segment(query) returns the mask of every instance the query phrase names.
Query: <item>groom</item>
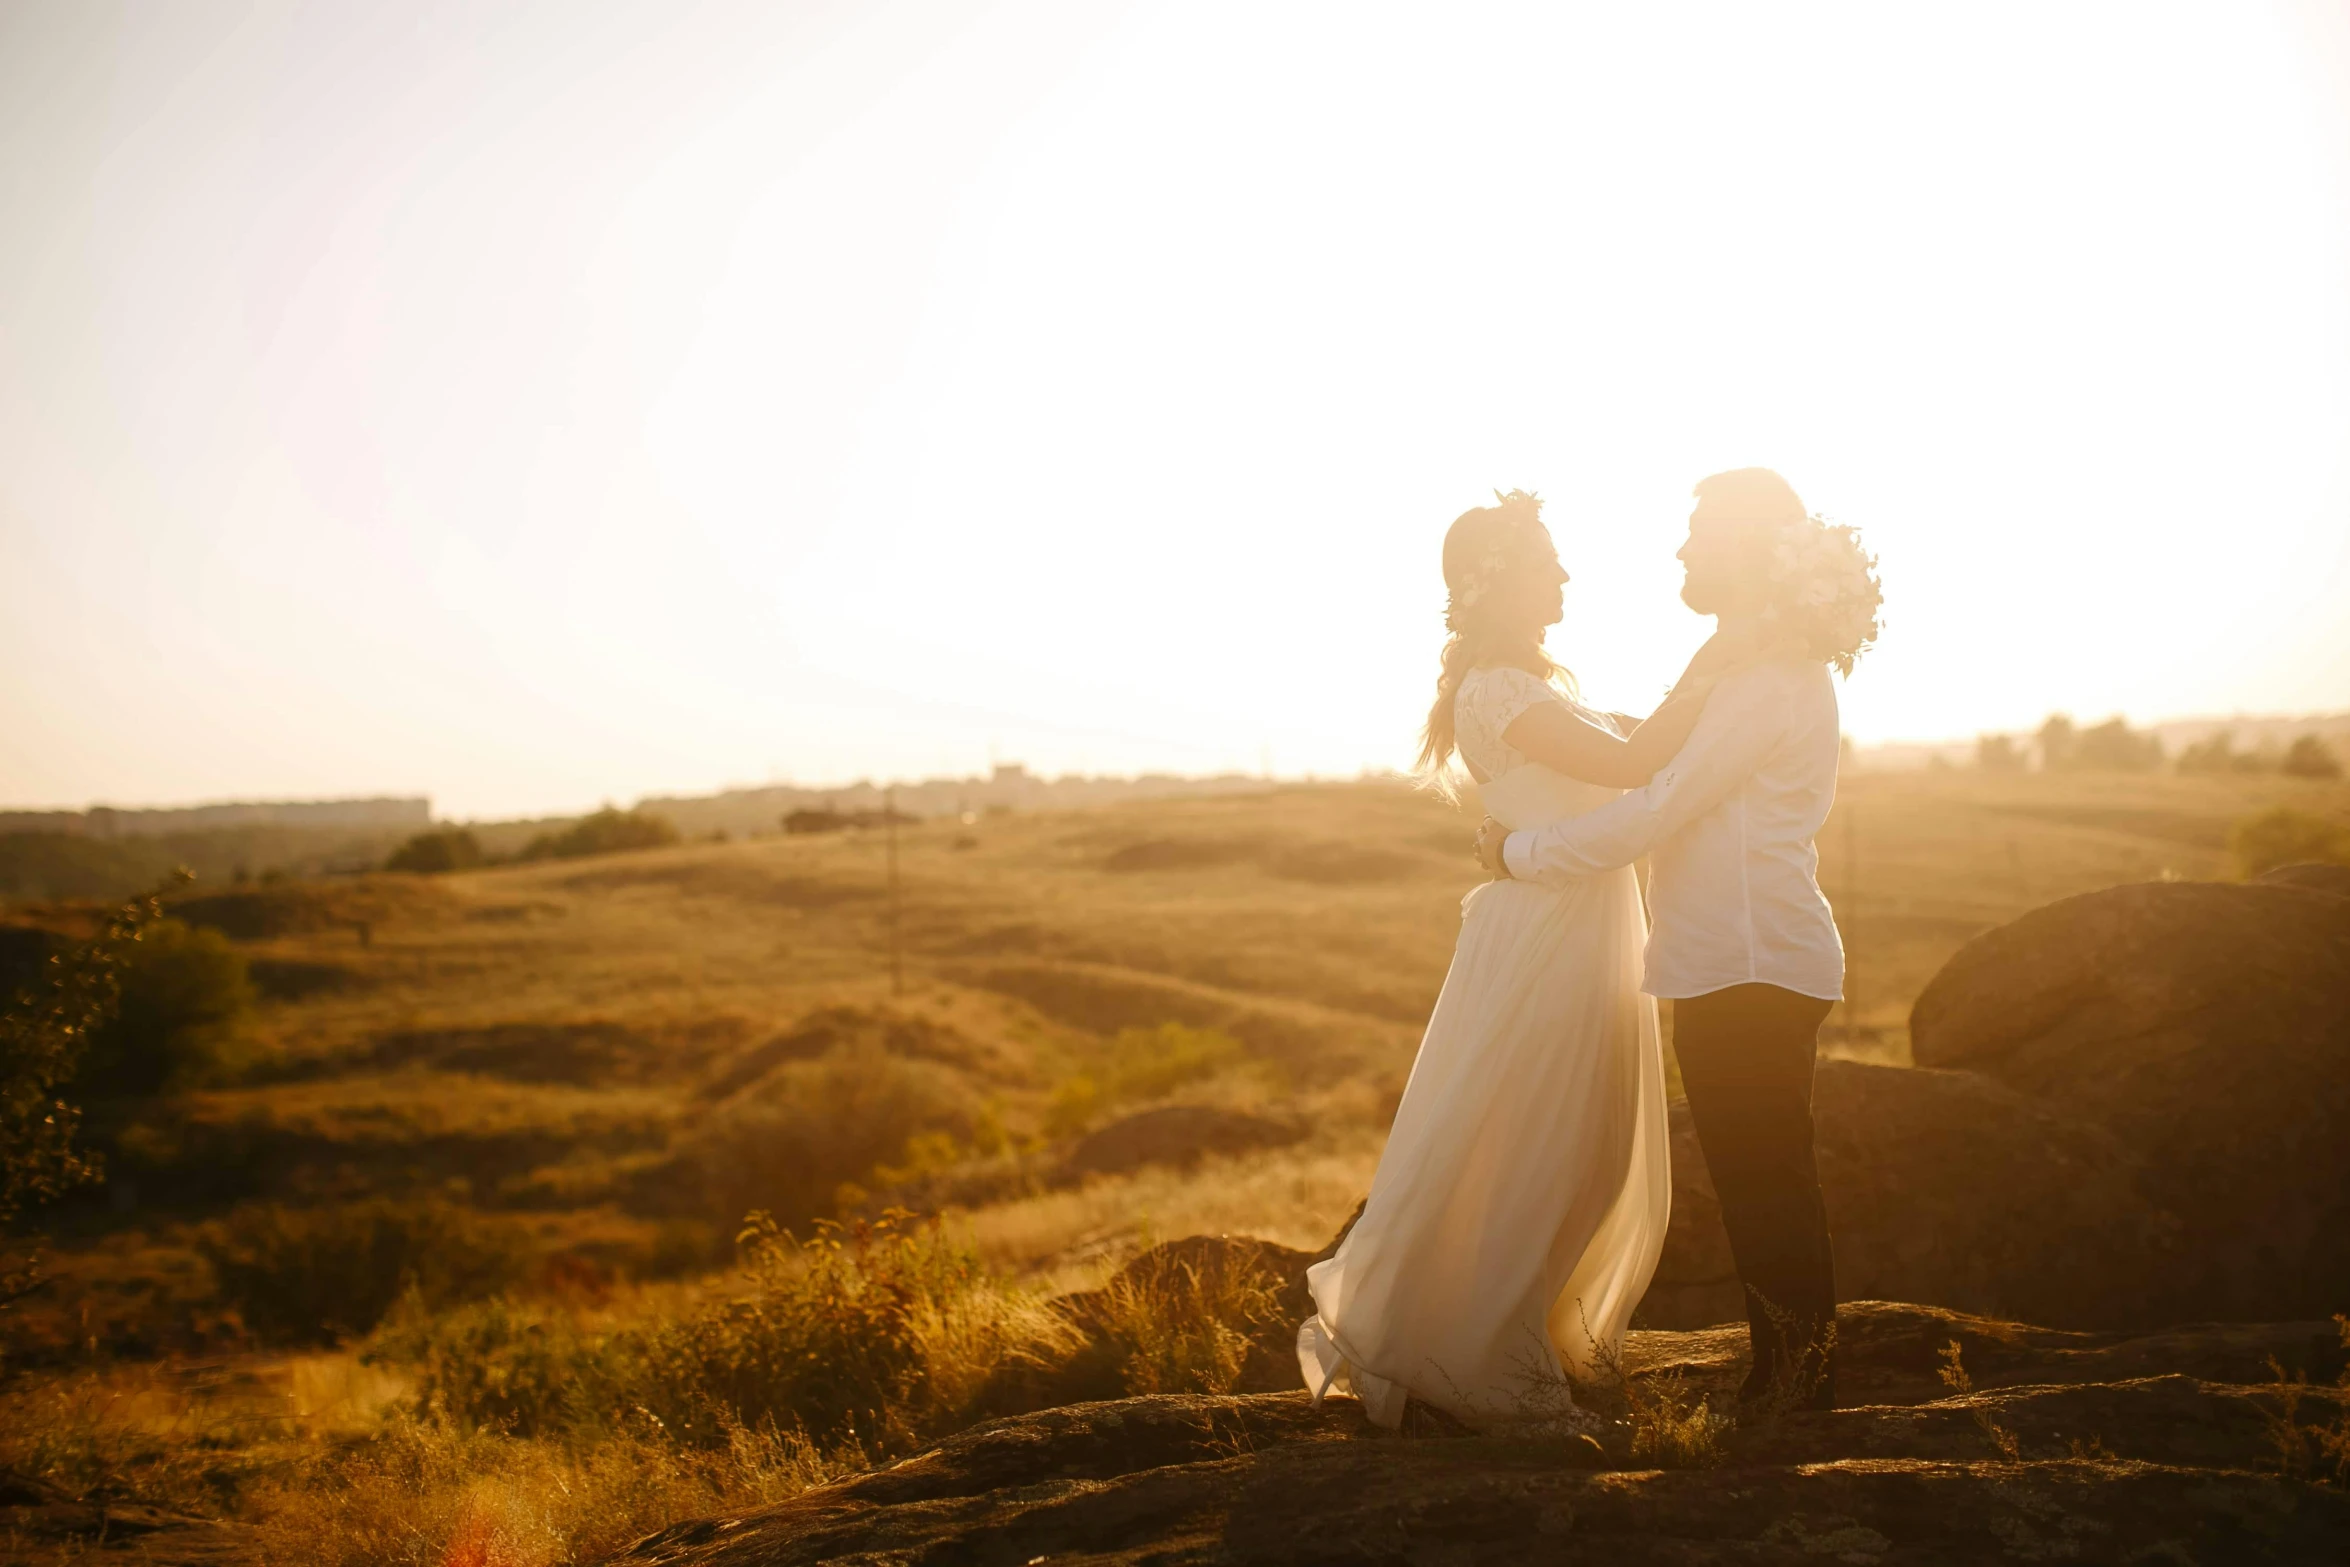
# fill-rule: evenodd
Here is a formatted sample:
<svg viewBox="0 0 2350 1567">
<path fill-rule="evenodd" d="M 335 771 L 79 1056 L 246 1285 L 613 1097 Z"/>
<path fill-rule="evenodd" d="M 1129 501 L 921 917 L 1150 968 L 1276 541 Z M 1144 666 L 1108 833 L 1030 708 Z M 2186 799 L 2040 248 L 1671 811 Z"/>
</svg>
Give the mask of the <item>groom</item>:
<svg viewBox="0 0 2350 1567">
<path fill-rule="evenodd" d="M 1798 1407 L 1833 1408 L 1834 1263 L 1814 1159 L 1811 1095 L 1817 1031 L 1843 986 L 1843 946 L 1817 879 L 1813 839 L 1833 801 L 1839 756 L 1838 704 L 1826 665 L 1793 657 L 1765 660 L 1723 678 L 1686 745 L 1648 784 L 1580 817 L 1510 834 L 1488 819 L 1478 835 L 1479 857 L 1495 875 L 1555 883 L 1601 873 L 1649 854 L 1652 923 L 1642 988 L 1675 1004 L 1674 1048 L 1746 1295 L 1754 1362 L 1740 1402 L 1788 1396 Z M 1732 661 L 1767 643 L 1774 604 L 1765 542 L 1774 522 L 1804 518 L 1804 505 L 1783 478 L 1766 469 L 1739 469 L 1700 481 L 1684 547 L 1684 602 L 1720 627 L 1700 661 Z"/>
</svg>

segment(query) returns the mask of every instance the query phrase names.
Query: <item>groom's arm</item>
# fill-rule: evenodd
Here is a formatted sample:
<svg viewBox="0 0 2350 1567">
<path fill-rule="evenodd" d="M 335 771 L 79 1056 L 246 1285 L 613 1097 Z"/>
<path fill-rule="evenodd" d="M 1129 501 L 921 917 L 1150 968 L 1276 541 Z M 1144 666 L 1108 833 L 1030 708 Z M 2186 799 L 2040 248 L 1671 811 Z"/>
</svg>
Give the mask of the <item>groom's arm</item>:
<svg viewBox="0 0 2350 1567">
<path fill-rule="evenodd" d="M 1510 874 L 1521 879 L 1556 883 L 1597 874 L 1629 864 L 1690 821 L 1727 799 L 1758 769 L 1784 735 L 1787 705 L 1778 682 L 1740 681 L 1751 688 L 1718 690 L 1685 745 L 1649 782 L 1592 811 L 1539 828 L 1510 833 L 1501 851 Z"/>
</svg>

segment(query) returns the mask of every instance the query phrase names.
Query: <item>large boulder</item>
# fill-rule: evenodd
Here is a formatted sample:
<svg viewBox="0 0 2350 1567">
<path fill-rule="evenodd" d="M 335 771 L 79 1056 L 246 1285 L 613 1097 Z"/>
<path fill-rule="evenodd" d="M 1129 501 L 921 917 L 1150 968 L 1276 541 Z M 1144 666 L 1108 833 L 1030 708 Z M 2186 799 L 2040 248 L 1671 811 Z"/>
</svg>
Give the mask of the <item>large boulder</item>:
<svg viewBox="0 0 2350 1567">
<path fill-rule="evenodd" d="M 1813 1092 L 1819 1166 L 1836 1252 L 1840 1296 L 1924 1301 L 1962 1310 L 2075 1327 L 2131 1326 L 2153 1322 L 2146 1290 L 2172 1267 L 2178 1225 L 2141 1195 L 2139 1160 L 2115 1135 L 1975 1073 L 1908 1069 L 1834 1060 L 1820 1063 Z M 1691 1328 L 1743 1318 L 1744 1306 L 1718 1203 L 1686 1104 L 1672 1107 L 1673 1211 L 1664 1257 L 1639 1316 L 1648 1327 Z"/>
<path fill-rule="evenodd" d="M 2060 1115 L 2076 1115 L 2108 1129 L 2137 1155 L 2146 1197 L 2182 1223 L 2172 1266 L 2149 1285 L 2149 1316 L 2251 1318 L 2323 1314 L 2350 1305 L 2350 903 L 2313 878 L 2239 885 L 2167 883 L 2118 887 L 2042 907 L 1967 944 L 1928 985 L 1913 1009 L 1910 1036 L 1919 1066 L 1980 1072 Z"/>
</svg>

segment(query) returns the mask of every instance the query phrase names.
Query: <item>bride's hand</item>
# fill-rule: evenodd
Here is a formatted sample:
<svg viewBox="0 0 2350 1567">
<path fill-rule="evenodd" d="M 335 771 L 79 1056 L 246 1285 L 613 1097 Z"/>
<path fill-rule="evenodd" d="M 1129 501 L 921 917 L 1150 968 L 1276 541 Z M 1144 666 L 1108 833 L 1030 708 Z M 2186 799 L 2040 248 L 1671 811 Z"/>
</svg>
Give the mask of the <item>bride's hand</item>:
<svg viewBox="0 0 2350 1567">
<path fill-rule="evenodd" d="M 1506 878 L 1510 875 L 1502 852 L 1509 830 L 1488 815 L 1481 823 L 1476 838 L 1475 851 L 1480 864 L 1494 877 Z"/>
</svg>

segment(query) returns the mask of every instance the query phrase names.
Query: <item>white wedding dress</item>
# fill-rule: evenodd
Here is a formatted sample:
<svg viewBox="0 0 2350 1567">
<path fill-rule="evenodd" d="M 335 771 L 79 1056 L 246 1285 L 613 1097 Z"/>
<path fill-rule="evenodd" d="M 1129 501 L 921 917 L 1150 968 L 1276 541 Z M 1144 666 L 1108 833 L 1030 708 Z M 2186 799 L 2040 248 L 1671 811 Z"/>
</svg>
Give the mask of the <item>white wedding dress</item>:
<svg viewBox="0 0 2350 1567">
<path fill-rule="evenodd" d="M 1381 1426 L 1399 1424 L 1408 1394 L 1478 1426 L 1509 1422 L 1516 1413 L 1556 1419 L 1564 1392 L 1559 1372 L 1588 1379 L 1613 1357 L 1660 1258 L 1670 1207 L 1669 1142 L 1656 1006 L 1640 989 L 1646 921 L 1631 868 L 1555 887 L 1514 880 L 1489 881 L 1464 898 L 1462 930 L 1361 1216 L 1335 1254 L 1307 1274 L 1317 1313 L 1298 1330 L 1300 1368 L 1317 1402 L 1329 1391 L 1351 1392 Z M 1597 807 L 1618 792 L 1570 779 L 1523 757 L 1500 736 L 1532 704 L 1570 700 L 1528 672 L 1505 668 L 1472 670 L 1455 699 L 1460 753 L 1479 777 L 1485 810 L 1511 829 L 1536 826 Z M 1584 718 L 1613 729 L 1608 717 L 1571 703 Z"/>
</svg>

